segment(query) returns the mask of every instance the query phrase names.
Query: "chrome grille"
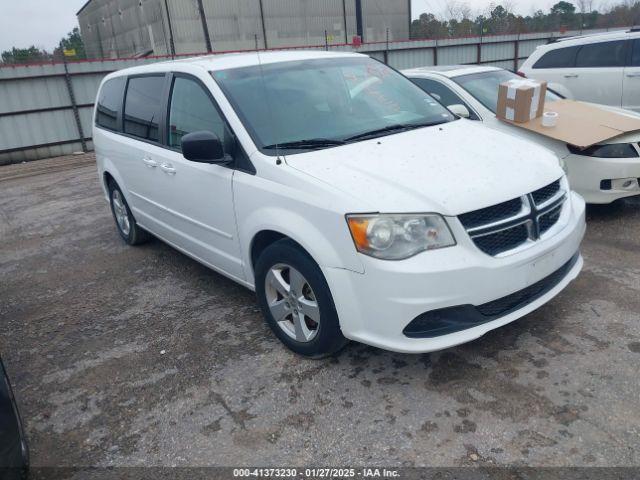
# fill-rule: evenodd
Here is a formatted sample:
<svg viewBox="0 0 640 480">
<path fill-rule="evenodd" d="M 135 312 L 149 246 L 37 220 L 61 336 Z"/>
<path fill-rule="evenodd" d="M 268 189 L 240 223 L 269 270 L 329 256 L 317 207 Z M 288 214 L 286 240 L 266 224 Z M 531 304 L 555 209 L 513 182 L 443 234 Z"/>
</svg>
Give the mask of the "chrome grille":
<svg viewBox="0 0 640 480">
<path fill-rule="evenodd" d="M 548 231 L 552 226 L 556 224 L 559 219 L 562 209 L 562 203 L 550 211 L 549 212 L 539 216 L 539 230 L 541 235 Z"/>
<path fill-rule="evenodd" d="M 526 223 L 502 230 L 473 238 L 475 244 L 484 252 L 493 256 L 496 252 L 503 252 L 513 249 L 527 241 L 529 237 L 529 231 Z"/>
<path fill-rule="evenodd" d="M 566 192 L 561 188 L 560 179 L 542 188 L 518 198 L 492 206 L 459 215 L 459 219 L 478 248 L 489 255 L 495 256 L 515 249 L 528 242 L 537 240 L 557 223 L 560 217 L 566 196 Z"/>
<path fill-rule="evenodd" d="M 459 219 L 462 223 L 464 227 L 468 229 L 488 224 L 493 222 L 503 220 L 512 217 L 520 212 L 522 208 L 522 202 L 521 198 L 516 198 L 499 204 L 463 214 L 459 216 Z"/>
<path fill-rule="evenodd" d="M 531 194 L 536 205 L 542 205 L 547 201 L 555 196 L 560 190 L 560 180 L 558 180 L 542 188 L 535 191 Z"/>
</svg>

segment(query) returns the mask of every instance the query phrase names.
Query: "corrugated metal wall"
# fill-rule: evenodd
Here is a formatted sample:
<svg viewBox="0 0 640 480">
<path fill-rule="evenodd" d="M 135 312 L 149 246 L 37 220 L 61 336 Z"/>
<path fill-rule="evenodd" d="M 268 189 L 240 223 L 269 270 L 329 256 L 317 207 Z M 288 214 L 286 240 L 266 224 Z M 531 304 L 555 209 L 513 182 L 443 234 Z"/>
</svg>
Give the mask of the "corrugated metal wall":
<svg viewBox="0 0 640 480">
<path fill-rule="evenodd" d="M 212 52 L 257 48 L 278 48 L 295 46 L 349 43 L 356 34 L 355 0 L 202 0 Z M 81 11 L 78 19 L 89 58 L 119 58 L 144 55 L 151 52 L 155 55 L 170 54 L 172 38 L 176 54 L 207 52 L 207 45 L 198 0 L 94 0 Z M 408 0 L 363 0 L 364 41 L 369 42 L 386 41 L 388 28 L 389 40 L 409 38 L 410 9 Z"/>
<path fill-rule="evenodd" d="M 265 48 L 261 17 L 260 4 L 257 0 L 236 0 L 232 2 L 225 0 L 203 0 L 203 6 L 208 18 L 208 28 L 212 43 L 213 49 L 218 51 L 243 50 L 256 48 Z"/>
<path fill-rule="evenodd" d="M 168 26 L 163 8 L 162 0 L 110 0 L 106 2 L 92 2 L 77 16 L 88 58 L 120 58 L 133 57 L 153 53 L 157 55 L 162 55 L 170 53 Z M 177 0 L 171 0 L 172 4 Z"/>
<path fill-rule="evenodd" d="M 109 72 L 137 65 L 163 60 L 164 58 L 125 59 L 69 63 L 67 76 L 63 64 L 49 64 L 0 68 L 0 165 L 72 153 L 82 149 L 80 129 L 84 135 L 87 148 L 91 150 L 92 108 L 100 81 Z M 330 47 L 334 50 L 360 51 L 400 69 L 431 65 L 466 64 L 482 63 L 512 69 L 531 53 L 536 46 L 543 44 L 554 35 L 547 33 L 496 36 L 455 39 L 411 41 L 367 44 L 358 49 L 348 46 Z M 245 11 L 250 12 L 251 3 L 241 0 L 231 9 L 223 0 L 206 0 L 209 8 L 216 8 L 216 3 L 227 8 L 219 10 L 224 17 L 233 22 L 224 33 L 236 41 L 240 32 L 245 31 L 242 22 L 255 22 L 255 16 L 244 17 Z M 172 4 L 187 9 L 193 6 L 193 0 L 172 0 Z M 79 116 L 79 125 L 76 120 L 70 99 L 69 86 L 73 91 Z M 265 2 L 278 2 L 283 9 L 291 0 L 265 0 Z M 225 37 L 212 37 L 212 41 L 224 42 Z M 319 23 L 314 26 L 316 32 L 327 23 Z M 244 40 L 248 45 L 256 41 L 246 36 Z M 516 41 L 518 45 L 518 59 L 514 58 Z M 566 32 L 565 35 L 574 35 L 580 32 Z M 308 24 L 304 30 L 311 31 Z M 187 28 L 185 24 L 179 28 Z"/>
</svg>

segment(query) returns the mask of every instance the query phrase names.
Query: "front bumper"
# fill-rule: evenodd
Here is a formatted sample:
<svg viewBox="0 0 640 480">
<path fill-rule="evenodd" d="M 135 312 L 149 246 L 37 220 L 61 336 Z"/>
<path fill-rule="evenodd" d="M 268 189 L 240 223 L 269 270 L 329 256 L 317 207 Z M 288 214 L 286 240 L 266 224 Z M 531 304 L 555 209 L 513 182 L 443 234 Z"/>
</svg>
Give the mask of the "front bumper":
<svg viewBox="0 0 640 480">
<path fill-rule="evenodd" d="M 481 252 L 454 218 L 450 223 L 458 242 L 457 246 L 423 253 L 402 261 L 385 261 L 362 256 L 365 272 L 361 274 L 342 269 L 326 268 L 324 272 L 332 292 L 343 332 L 346 337 L 363 343 L 398 352 L 417 353 L 439 350 L 473 340 L 534 310 L 548 301 L 565 288 L 580 272 L 583 262 L 579 254 L 562 278 L 532 301 L 499 317 L 465 329 L 429 338 L 411 338 L 402 331 L 417 317 L 429 311 L 461 306 L 480 306 L 513 294 L 533 285 L 557 271 L 577 254 L 585 231 L 585 202 L 579 195 L 571 192 L 558 225 L 548 232 L 549 234 L 527 248 L 502 257 L 492 257 Z"/>
<path fill-rule="evenodd" d="M 564 158 L 568 172 L 569 181 L 572 189 L 582 195 L 587 203 L 601 204 L 610 203 L 618 199 L 636 195 L 640 195 L 640 158 L 603 158 L 583 156 L 571 154 Z M 617 188 L 614 181 L 611 189 L 601 189 L 601 181 L 624 179 L 636 180 L 635 184 L 628 188 Z"/>
</svg>

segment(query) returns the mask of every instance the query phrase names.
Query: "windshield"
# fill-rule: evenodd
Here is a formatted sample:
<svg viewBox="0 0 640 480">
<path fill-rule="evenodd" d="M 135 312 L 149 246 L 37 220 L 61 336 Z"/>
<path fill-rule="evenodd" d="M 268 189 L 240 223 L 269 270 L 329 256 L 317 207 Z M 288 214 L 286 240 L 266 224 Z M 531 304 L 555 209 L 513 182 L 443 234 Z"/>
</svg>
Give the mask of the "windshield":
<svg viewBox="0 0 640 480">
<path fill-rule="evenodd" d="M 276 147 L 293 154 L 297 151 L 331 147 L 409 129 L 451 121 L 456 118 L 434 99 L 397 72 L 378 62 L 367 57 L 346 57 L 305 60 L 246 67 L 213 72 L 212 75 L 231 103 L 257 146 L 267 154 L 275 154 Z"/>
<path fill-rule="evenodd" d="M 454 77 L 453 80 L 461 86 L 493 113 L 495 113 L 497 109 L 498 92 L 500 83 L 514 79 L 519 79 L 523 78 L 515 74 L 506 70 L 492 71 Z M 561 97 L 548 89 L 547 90 L 545 102 L 553 102 L 561 99 Z"/>
</svg>

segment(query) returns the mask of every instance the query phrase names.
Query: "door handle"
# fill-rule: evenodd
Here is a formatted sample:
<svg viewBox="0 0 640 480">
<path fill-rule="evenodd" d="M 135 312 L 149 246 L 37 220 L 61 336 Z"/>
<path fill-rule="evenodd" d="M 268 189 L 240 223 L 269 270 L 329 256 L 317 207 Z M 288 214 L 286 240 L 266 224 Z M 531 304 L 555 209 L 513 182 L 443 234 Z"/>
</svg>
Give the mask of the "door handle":
<svg viewBox="0 0 640 480">
<path fill-rule="evenodd" d="M 176 169 L 170 164 L 165 163 L 160 165 L 161 170 L 166 173 L 170 175 L 175 175 L 176 173 Z"/>
<path fill-rule="evenodd" d="M 158 162 L 152 159 L 147 157 L 148 158 L 144 158 L 143 161 L 147 167 L 151 168 L 155 168 L 158 166 Z"/>
<path fill-rule="evenodd" d="M 640 72 L 635 72 L 633 73 L 629 73 L 625 75 L 628 77 L 640 77 Z"/>
<path fill-rule="evenodd" d="M 577 78 L 578 76 L 578 74 L 566 74 L 565 73 L 564 78 Z"/>
</svg>

